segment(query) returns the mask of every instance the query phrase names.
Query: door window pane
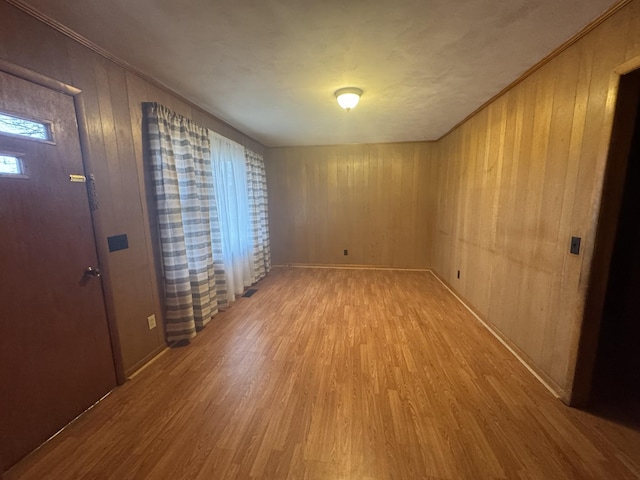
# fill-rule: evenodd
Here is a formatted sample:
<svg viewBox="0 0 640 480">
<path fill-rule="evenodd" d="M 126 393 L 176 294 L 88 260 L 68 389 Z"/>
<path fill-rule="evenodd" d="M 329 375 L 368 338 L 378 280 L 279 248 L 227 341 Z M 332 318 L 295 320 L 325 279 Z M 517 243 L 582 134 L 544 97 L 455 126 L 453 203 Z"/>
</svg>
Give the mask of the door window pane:
<svg viewBox="0 0 640 480">
<path fill-rule="evenodd" d="M 34 121 L 12 116 L 4 113 L 0 113 L 0 133 L 41 140 L 51 140 L 51 132 L 49 124 Z"/>
<path fill-rule="evenodd" d="M 22 163 L 20 158 L 15 156 L 0 154 L 0 175 L 23 175 Z"/>
</svg>

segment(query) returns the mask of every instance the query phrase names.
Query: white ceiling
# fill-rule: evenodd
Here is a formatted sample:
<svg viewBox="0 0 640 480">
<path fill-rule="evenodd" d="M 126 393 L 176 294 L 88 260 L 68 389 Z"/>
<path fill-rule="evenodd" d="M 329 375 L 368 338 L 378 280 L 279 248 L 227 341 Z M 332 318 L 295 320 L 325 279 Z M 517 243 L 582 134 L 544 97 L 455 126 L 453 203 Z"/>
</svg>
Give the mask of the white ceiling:
<svg viewBox="0 0 640 480">
<path fill-rule="evenodd" d="M 619 0 L 208 0 L 84 0 L 76 3 L 65 0 L 24 0 L 29 5 L 66 26 L 267 146 L 340 144 L 432 140 L 438 138 Z M 337 88 L 356 85 L 364 90 L 360 105 L 348 113 L 339 108 L 333 95 Z"/>
</svg>

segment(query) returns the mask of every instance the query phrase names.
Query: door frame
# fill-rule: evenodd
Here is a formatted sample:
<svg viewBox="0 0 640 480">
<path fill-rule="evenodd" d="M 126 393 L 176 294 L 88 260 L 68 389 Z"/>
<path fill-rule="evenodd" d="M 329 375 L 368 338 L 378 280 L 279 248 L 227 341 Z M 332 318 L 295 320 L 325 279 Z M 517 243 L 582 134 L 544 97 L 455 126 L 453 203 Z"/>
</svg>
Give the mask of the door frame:
<svg viewBox="0 0 640 480">
<path fill-rule="evenodd" d="M 595 227 L 594 243 L 589 270 L 589 278 L 575 359 L 575 367 L 568 405 L 580 407 L 588 404 L 591 394 L 592 382 L 598 347 L 601 323 L 608 284 L 609 271 L 614 249 L 619 216 L 621 208 L 631 142 L 633 135 L 633 123 L 628 126 L 629 120 L 633 122 L 635 115 L 640 113 L 640 108 L 636 107 L 639 94 L 635 94 L 635 102 L 632 109 L 619 108 L 624 101 L 629 101 L 629 91 L 621 87 L 622 76 L 640 70 L 640 55 L 614 69 L 611 74 L 606 105 L 604 133 L 608 136 L 602 147 L 607 149 L 603 154 L 606 159 L 603 181 L 600 193 L 598 218 Z"/>
<path fill-rule="evenodd" d="M 87 116 L 85 112 L 84 101 L 81 90 L 76 87 L 54 79 L 29 69 L 0 58 L 0 71 L 69 96 L 73 98 L 80 142 L 80 149 L 84 171 L 87 173 L 87 162 L 86 153 L 89 149 Z M 117 384 L 122 385 L 128 379 L 125 373 L 113 299 L 111 288 L 105 280 L 108 279 L 108 264 L 96 240 L 105 236 L 91 209 L 90 214 L 94 240 L 94 246 L 102 272 L 101 286 L 104 303 Z"/>
</svg>

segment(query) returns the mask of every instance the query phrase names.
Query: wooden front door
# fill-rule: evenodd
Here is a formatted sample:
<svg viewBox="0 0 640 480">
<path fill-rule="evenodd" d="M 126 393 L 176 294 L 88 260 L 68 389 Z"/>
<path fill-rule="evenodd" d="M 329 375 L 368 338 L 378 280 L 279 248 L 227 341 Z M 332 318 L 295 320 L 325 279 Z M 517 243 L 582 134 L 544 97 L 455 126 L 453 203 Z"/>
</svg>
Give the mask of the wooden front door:
<svg viewBox="0 0 640 480">
<path fill-rule="evenodd" d="M 86 186 L 81 180 L 84 174 L 73 97 L 0 72 L 0 131 L 10 129 L 10 134 L 0 133 L 0 184 L 0 445 L 1 471 L 14 464 L 98 400 L 117 384 L 100 277 L 84 274 L 87 267 L 97 268 L 97 256 Z M 47 132 L 39 138 L 29 138 L 29 125 L 19 134 L 11 132 L 13 118 L 36 120 Z"/>
</svg>

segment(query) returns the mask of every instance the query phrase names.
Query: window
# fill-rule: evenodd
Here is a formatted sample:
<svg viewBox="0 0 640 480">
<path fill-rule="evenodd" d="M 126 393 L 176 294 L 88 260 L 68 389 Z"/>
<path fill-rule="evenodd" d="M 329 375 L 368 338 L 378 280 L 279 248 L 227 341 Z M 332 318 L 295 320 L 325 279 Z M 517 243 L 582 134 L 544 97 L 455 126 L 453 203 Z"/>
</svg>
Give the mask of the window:
<svg viewBox="0 0 640 480">
<path fill-rule="evenodd" d="M 0 133 L 2 134 L 21 137 L 31 139 L 45 141 L 51 141 L 52 139 L 50 124 L 22 118 L 4 113 L 0 113 Z"/>
<path fill-rule="evenodd" d="M 0 153 L 0 176 L 12 176 L 25 178 L 25 174 L 21 158 L 12 154 L 8 154 Z"/>
</svg>

